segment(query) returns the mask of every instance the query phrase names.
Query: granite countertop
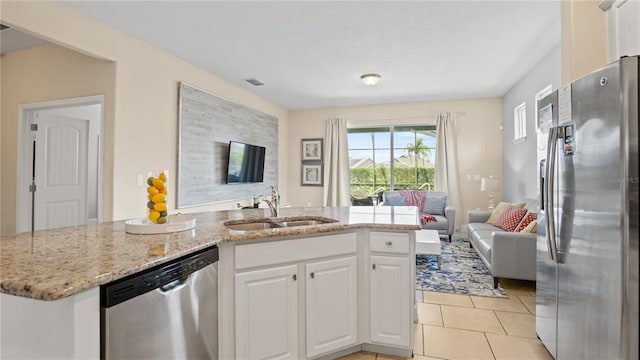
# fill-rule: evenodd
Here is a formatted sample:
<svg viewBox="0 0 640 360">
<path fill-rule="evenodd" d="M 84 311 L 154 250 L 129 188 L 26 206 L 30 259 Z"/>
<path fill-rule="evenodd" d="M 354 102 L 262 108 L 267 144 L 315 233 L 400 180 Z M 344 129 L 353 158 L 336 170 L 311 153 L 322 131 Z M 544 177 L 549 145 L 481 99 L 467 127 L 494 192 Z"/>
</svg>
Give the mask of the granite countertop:
<svg viewBox="0 0 640 360">
<path fill-rule="evenodd" d="M 199 250 L 224 242 L 286 236 L 307 235 L 363 228 L 397 230 L 416 230 L 420 228 L 416 207 L 336 207 L 331 208 L 283 208 L 279 217 L 323 217 L 333 219 L 338 222 L 317 225 L 249 231 L 228 230 L 223 223 L 232 220 L 245 220 L 269 217 L 268 209 L 253 209 L 221 211 L 187 214 L 196 218 L 196 229 L 175 233 L 148 235 L 138 235 L 126 233 L 124 220 L 83 226 L 16 234 L 0 237 L 0 291 L 14 295 L 41 300 L 56 300 L 81 292 Z"/>
</svg>

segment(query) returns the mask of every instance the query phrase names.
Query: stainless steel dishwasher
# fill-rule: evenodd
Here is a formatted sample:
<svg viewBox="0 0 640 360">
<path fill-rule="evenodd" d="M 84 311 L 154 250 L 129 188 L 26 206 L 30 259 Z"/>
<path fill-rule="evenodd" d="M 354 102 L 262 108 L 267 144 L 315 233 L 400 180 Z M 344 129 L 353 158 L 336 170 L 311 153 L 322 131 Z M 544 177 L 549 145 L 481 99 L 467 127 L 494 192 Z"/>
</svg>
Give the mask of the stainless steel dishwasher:
<svg viewBox="0 0 640 360">
<path fill-rule="evenodd" d="M 101 290 L 101 358 L 106 359 L 217 359 L 218 344 L 217 289 L 218 272 L 217 263 L 219 255 L 217 246 L 169 262 L 102 286 Z"/>
</svg>

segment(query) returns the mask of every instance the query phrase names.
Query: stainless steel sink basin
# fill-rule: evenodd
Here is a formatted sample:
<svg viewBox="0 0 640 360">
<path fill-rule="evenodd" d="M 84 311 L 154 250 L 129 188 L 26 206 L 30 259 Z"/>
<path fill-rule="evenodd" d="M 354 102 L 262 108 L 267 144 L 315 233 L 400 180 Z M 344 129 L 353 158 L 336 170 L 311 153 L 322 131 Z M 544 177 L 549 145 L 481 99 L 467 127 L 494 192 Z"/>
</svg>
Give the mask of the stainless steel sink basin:
<svg viewBox="0 0 640 360">
<path fill-rule="evenodd" d="M 333 222 L 333 221 L 310 220 L 309 220 L 293 220 L 289 221 L 284 221 L 278 222 L 276 223 L 282 227 L 288 227 L 305 226 L 316 225 L 328 223 Z"/>
<path fill-rule="evenodd" d="M 294 227 L 319 225 L 337 222 L 336 220 L 322 217 L 291 217 L 287 218 L 264 218 L 249 220 L 239 220 L 229 221 L 223 224 L 231 230 L 248 231 L 254 231 L 270 229 Z"/>
<path fill-rule="evenodd" d="M 251 231 L 269 229 L 282 227 L 276 223 L 266 222 L 249 222 L 247 223 L 235 223 L 225 224 L 225 226 L 233 230 L 247 231 Z"/>
</svg>

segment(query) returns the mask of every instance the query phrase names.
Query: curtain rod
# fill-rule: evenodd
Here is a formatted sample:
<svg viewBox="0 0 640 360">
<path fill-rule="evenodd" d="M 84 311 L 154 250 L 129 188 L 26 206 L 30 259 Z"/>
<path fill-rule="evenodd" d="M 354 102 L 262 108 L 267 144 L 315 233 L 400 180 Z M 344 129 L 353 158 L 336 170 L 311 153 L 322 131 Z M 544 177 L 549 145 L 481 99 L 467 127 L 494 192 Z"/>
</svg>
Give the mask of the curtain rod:
<svg viewBox="0 0 640 360">
<path fill-rule="evenodd" d="M 346 118 L 348 123 L 354 124 L 369 123 L 376 123 L 388 121 L 399 122 L 407 122 L 407 124 L 416 123 L 424 121 L 433 121 L 438 114 L 446 113 L 446 110 L 441 112 L 432 112 L 425 116 L 418 115 L 408 116 L 402 116 L 396 117 L 392 116 L 376 117 L 364 117 L 350 118 L 347 116 L 340 116 Z M 458 116 L 466 115 L 466 112 L 455 111 L 451 114 Z"/>
<path fill-rule="evenodd" d="M 466 112 L 456 111 L 452 111 L 454 112 L 448 112 L 456 115 L 466 115 Z M 434 117 L 440 114 L 447 113 L 447 111 L 443 111 L 439 112 L 432 113 L 429 115 Z"/>
</svg>

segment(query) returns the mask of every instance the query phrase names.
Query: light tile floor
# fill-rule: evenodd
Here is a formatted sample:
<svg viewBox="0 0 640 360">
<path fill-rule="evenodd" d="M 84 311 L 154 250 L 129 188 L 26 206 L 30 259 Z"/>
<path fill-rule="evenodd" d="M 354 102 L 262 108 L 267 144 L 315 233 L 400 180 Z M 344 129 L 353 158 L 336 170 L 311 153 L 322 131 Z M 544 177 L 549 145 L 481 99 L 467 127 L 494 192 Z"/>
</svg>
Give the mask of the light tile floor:
<svg viewBox="0 0 640 360">
<path fill-rule="evenodd" d="M 422 302 L 418 304 L 418 323 L 416 327 L 414 345 L 414 360 L 442 359 L 477 359 L 500 360 L 506 359 L 547 360 L 552 358 L 535 334 L 535 284 L 531 282 L 506 279 L 499 280 L 509 299 L 459 295 L 424 291 L 418 298 Z M 389 360 L 402 358 L 367 352 L 360 352 L 341 358 L 343 360 Z"/>
</svg>

